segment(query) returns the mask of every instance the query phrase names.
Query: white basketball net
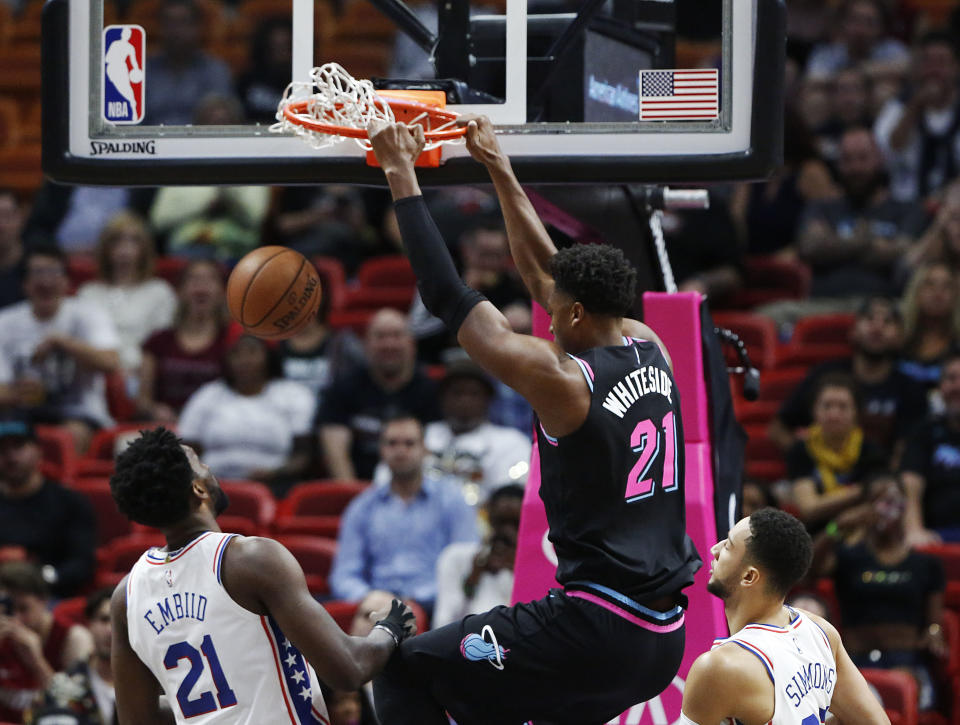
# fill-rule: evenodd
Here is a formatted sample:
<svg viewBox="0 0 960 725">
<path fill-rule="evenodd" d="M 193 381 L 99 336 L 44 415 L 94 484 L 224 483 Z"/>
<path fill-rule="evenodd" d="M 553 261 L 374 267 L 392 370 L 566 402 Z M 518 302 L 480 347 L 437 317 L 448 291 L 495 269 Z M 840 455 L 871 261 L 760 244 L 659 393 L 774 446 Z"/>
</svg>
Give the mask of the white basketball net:
<svg viewBox="0 0 960 725">
<path fill-rule="evenodd" d="M 290 121 L 284 114 L 285 108 L 293 103 L 309 100 L 305 110 L 295 114 L 301 118 L 322 123 L 360 129 L 366 129 L 372 121 L 395 122 L 395 117 L 389 103 L 377 95 L 370 80 L 353 78 L 343 67 L 336 63 L 328 63 L 310 70 L 310 82 L 296 81 L 289 84 L 282 97 L 276 114 L 277 122 L 269 128 L 271 132 L 296 134 L 310 146 L 317 149 L 329 147 L 343 140 L 341 136 L 314 130 Z M 436 130 L 452 123 L 430 129 L 428 113 L 410 120 L 409 125 L 423 121 L 426 130 Z M 456 143 L 456 141 L 428 141 L 423 150 L 435 148 L 444 143 Z M 355 138 L 356 143 L 369 152 L 372 148 L 367 138 Z"/>
</svg>

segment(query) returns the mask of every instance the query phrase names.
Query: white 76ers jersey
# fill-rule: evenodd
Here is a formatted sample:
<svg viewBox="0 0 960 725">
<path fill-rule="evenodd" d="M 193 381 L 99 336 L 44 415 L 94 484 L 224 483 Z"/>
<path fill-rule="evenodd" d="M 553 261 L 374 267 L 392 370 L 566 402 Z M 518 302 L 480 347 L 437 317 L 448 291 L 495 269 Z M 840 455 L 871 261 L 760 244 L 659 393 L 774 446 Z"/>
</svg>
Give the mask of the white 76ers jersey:
<svg viewBox="0 0 960 725">
<path fill-rule="evenodd" d="M 769 725 L 819 725 L 824 722 L 836 682 L 836 663 L 828 638 L 822 628 L 808 617 L 792 609 L 793 618 L 786 628 L 765 624 L 749 624 L 729 638 L 715 640 L 713 648 L 720 646 L 739 646 L 755 655 L 763 664 L 774 685 L 775 695 L 775 710 Z"/>
<path fill-rule="evenodd" d="M 174 553 L 151 548 L 134 564 L 127 581 L 127 627 L 131 647 L 161 683 L 178 723 L 256 725 L 288 723 L 292 725 L 328 725 L 328 715 L 314 670 L 269 616 L 259 616 L 238 605 L 224 589 L 220 577 L 222 559 L 229 540 L 236 535 L 208 532 Z"/>
</svg>

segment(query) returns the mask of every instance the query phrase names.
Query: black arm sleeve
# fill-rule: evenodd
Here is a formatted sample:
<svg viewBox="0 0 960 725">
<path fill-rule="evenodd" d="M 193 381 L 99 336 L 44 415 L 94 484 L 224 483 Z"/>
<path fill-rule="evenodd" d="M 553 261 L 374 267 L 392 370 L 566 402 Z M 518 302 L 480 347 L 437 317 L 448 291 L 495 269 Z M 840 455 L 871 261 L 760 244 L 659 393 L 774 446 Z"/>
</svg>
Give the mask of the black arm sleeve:
<svg viewBox="0 0 960 725">
<path fill-rule="evenodd" d="M 402 242 L 418 281 L 418 288 L 425 306 L 434 315 L 442 320 L 452 332 L 456 333 L 473 307 L 485 300 L 485 296 L 465 285 L 457 272 L 445 243 L 430 214 L 423 197 L 418 195 L 397 200 L 394 204 Z"/>
</svg>

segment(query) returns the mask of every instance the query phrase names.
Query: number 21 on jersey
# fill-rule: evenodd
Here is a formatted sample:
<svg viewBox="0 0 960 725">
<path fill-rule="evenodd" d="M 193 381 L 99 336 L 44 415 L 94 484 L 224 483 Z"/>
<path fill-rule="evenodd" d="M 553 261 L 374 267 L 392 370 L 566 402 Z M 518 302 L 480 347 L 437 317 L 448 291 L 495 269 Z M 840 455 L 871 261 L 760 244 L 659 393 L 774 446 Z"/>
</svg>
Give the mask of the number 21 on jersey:
<svg viewBox="0 0 960 725">
<path fill-rule="evenodd" d="M 168 670 L 178 668 L 181 660 L 187 659 L 190 666 L 176 694 L 176 698 L 185 719 L 208 713 L 218 709 L 228 708 L 237 704 L 236 695 L 227 682 L 210 635 L 204 637 L 199 651 L 188 642 L 182 641 L 169 646 L 164 659 L 164 665 Z M 204 658 L 208 664 L 216 690 L 216 701 L 211 691 L 205 691 L 191 699 L 191 692 L 205 669 Z"/>
<path fill-rule="evenodd" d="M 663 418 L 658 427 L 651 418 L 640 421 L 633 430 L 630 441 L 631 450 L 640 456 L 628 475 L 625 492 L 625 499 L 628 504 L 652 496 L 656 483 L 649 474 L 654 463 L 663 453 L 662 486 L 665 492 L 673 491 L 678 488 L 677 441 L 674 411 L 669 411 Z"/>
</svg>

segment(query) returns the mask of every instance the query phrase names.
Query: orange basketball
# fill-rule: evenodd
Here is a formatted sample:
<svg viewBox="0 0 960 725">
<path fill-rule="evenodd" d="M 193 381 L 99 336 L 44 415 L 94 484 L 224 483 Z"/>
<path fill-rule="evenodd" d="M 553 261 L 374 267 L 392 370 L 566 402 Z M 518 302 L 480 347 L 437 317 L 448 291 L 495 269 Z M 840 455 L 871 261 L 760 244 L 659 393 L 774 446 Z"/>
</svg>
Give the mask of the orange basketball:
<svg viewBox="0 0 960 725">
<path fill-rule="evenodd" d="M 282 339 L 290 337 L 300 331 L 317 312 L 322 293 L 319 275 L 313 265 L 299 252 L 280 246 L 266 246 L 258 248 L 244 256 L 231 272 L 227 285 L 227 301 L 232 316 L 251 334 L 264 339 Z"/>
</svg>

